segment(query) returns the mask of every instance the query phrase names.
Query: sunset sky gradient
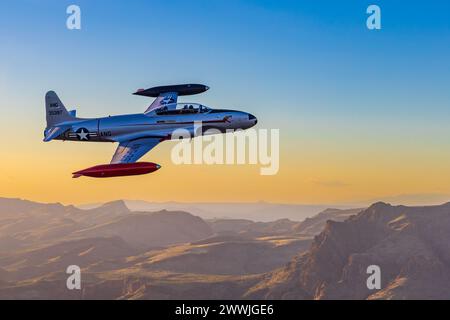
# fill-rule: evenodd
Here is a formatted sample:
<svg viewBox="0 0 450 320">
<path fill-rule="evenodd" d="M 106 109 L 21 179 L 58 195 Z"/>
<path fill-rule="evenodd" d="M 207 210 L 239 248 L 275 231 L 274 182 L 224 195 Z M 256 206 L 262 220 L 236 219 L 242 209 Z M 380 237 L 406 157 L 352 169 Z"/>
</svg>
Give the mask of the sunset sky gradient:
<svg viewBox="0 0 450 320">
<path fill-rule="evenodd" d="M 52 1 L 22 0 L 0 2 L 0 136 L 4 138 L 0 154 L 0 196 L 53 202 L 76 203 L 98 202 L 116 199 L 139 199 L 152 201 L 223 202 L 338 203 L 355 203 L 403 194 L 450 195 L 450 3 L 445 1 L 272 1 L 266 0 L 232 1 L 105 1 Z M 46 91 L 55 90 L 68 108 L 76 108 L 79 116 L 86 117 L 143 112 L 151 100 L 131 95 L 137 88 L 176 83 L 203 83 L 211 87 L 207 93 L 186 99 L 218 108 L 232 108 L 246 111 L 258 116 L 258 128 L 280 128 L 280 172 L 274 176 L 260 176 L 258 165 L 173 165 L 170 160 L 171 142 L 162 143 L 142 159 L 163 165 L 158 172 L 145 176 L 98 180 L 86 178 L 72 179 L 71 172 L 110 161 L 116 146 L 108 143 L 41 142 L 45 125 L 44 96 Z M 382 9 L 382 30 L 370 32 L 366 27 L 366 7 L 374 2 Z M 71 4 L 80 5 L 82 13 L 82 29 L 76 32 L 66 29 L 66 7 Z"/>
</svg>

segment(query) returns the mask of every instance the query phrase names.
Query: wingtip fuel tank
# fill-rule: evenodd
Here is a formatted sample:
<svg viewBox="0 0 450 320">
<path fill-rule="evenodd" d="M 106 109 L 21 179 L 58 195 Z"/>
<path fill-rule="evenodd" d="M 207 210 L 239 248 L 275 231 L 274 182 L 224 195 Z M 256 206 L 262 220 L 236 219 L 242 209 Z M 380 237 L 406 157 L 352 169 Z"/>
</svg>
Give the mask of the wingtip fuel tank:
<svg viewBox="0 0 450 320">
<path fill-rule="evenodd" d="M 161 166 L 157 164 L 149 162 L 138 162 L 134 163 L 127 163 L 107 164 L 99 165 L 84 169 L 73 173 L 73 178 L 77 178 L 83 176 L 98 178 L 116 177 L 147 174 L 158 170 Z"/>
</svg>

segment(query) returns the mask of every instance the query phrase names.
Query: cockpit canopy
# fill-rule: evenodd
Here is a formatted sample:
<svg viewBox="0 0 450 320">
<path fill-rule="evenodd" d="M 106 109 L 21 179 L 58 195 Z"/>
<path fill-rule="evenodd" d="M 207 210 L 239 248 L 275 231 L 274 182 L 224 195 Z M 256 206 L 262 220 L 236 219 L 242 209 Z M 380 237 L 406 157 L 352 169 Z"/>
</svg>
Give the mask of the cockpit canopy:
<svg viewBox="0 0 450 320">
<path fill-rule="evenodd" d="M 161 107 L 151 112 L 155 114 L 156 115 L 174 115 L 187 114 L 206 113 L 210 111 L 211 111 L 211 109 L 203 105 L 195 103 L 171 103 L 173 104 L 168 104 Z"/>
</svg>

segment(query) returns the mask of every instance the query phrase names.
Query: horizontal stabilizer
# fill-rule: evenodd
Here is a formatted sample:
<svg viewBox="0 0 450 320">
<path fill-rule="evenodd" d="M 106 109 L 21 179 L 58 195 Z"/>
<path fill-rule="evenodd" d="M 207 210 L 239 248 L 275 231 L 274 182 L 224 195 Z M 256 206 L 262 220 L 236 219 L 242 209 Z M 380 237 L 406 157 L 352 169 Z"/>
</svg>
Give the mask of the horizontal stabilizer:
<svg viewBox="0 0 450 320">
<path fill-rule="evenodd" d="M 65 131 L 69 129 L 70 126 L 64 125 L 62 126 L 58 126 L 52 127 L 46 130 L 45 132 L 45 136 L 43 141 L 46 142 L 50 141 L 64 133 Z"/>
</svg>

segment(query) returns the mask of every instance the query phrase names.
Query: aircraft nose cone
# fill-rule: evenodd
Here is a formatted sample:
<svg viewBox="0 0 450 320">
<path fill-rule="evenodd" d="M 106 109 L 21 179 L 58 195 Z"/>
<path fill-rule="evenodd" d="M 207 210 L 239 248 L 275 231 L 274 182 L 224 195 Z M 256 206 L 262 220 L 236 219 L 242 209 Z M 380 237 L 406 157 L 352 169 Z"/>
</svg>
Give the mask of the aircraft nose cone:
<svg viewBox="0 0 450 320">
<path fill-rule="evenodd" d="M 254 115 L 250 114 L 248 114 L 248 119 L 253 122 L 253 125 L 256 125 L 257 123 L 257 119 Z"/>
</svg>

